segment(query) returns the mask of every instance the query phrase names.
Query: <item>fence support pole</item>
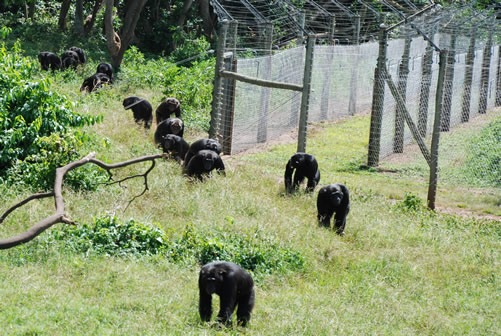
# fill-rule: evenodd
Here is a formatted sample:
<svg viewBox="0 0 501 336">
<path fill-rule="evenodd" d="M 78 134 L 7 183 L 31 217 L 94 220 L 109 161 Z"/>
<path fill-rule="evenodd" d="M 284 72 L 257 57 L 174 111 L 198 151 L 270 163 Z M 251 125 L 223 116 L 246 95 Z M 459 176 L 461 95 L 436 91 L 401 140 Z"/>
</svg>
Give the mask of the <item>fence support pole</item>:
<svg viewBox="0 0 501 336">
<path fill-rule="evenodd" d="M 454 28 L 451 34 L 450 49 L 448 53 L 447 67 L 445 75 L 445 81 L 444 83 L 446 86 L 444 90 L 443 95 L 444 100 L 443 105 L 441 125 L 441 131 L 449 131 L 450 129 L 451 110 L 452 106 L 452 100 L 454 81 L 455 56 L 456 54 L 455 52 L 457 36 L 457 32 L 455 28 Z"/>
<path fill-rule="evenodd" d="M 406 98 L 407 84 L 407 80 L 409 72 L 409 68 L 410 50 L 412 39 L 408 31 L 405 40 L 404 49 L 401 61 L 399 65 L 398 72 L 398 91 L 400 95 L 403 99 L 405 104 Z M 394 153 L 403 153 L 404 141 L 404 112 L 399 104 L 397 104 L 395 110 L 395 129 L 393 149 Z"/>
<path fill-rule="evenodd" d="M 497 77 L 495 101 L 495 106 L 501 106 L 501 45 L 499 45 L 498 48 L 498 58 L 497 73 Z"/>
<path fill-rule="evenodd" d="M 385 86 L 385 67 L 387 47 L 387 31 L 382 26 L 379 39 L 379 52 L 374 77 L 373 95 L 371 115 L 370 135 L 368 149 L 368 167 L 375 167 L 379 165 L 381 134 L 381 127 L 384 104 Z"/>
<path fill-rule="evenodd" d="M 419 106 L 418 119 L 418 129 L 422 137 L 426 137 L 427 133 L 428 125 L 428 118 L 429 100 L 431 85 L 432 74 L 433 54 L 433 48 L 431 44 L 432 43 L 428 43 L 422 61 L 422 78 L 420 90 Z"/>
<path fill-rule="evenodd" d="M 487 111 L 488 90 L 489 82 L 489 76 L 491 59 L 492 55 L 491 51 L 492 47 L 492 40 L 494 27 L 489 30 L 487 41 L 484 48 L 482 67 L 481 76 L 480 99 L 479 104 L 479 113 L 484 115 Z"/>
<path fill-rule="evenodd" d="M 438 178 L 438 154 L 441 125 L 441 117 L 443 105 L 444 84 L 446 68 L 447 68 L 448 50 L 441 50 L 439 56 L 440 57 L 439 64 L 439 70 L 435 103 L 435 113 L 433 130 L 432 134 L 431 149 L 430 173 L 427 202 L 428 202 L 428 206 L 431 210 L 435 209 L 436 194 Z"/>
<path fill-rule="evenodd" d="M 468 122 L 470 117 L 471 93 L 472 84 L 473 78 L 473 70 L 475 54 L 476 32 L 476 26 L 471 31 L 471 35 L 470 42 L 466 57 L 465 64 L 465 70 L 464 85 L 462 101 L 462 107 L 461 122 Z"/>
<path fill-rule="evenodd" d="M 268 81 L 271 77 L 271 65 L 272 43 L 273 26 L 272 23 L 264 23 L 261 27 L 261 33 L 263 37 L 263 52 L 265 56 L 263 63 L 263 73 L 262 78 Z M 267 138 L 268 112 L 269 114 L 269 103 L 271 91 L 270 88 L 264 87 L 261 90 L 261 104 L 259 114 L 259 121 L 257 133 L 257 142 L 262 143 L 266 142 Z"/>
<path fill-rule="evenodd" d="M 211 117 L 209 131 L 209 138 L 215 139 L 219 141 L 222 141 L 220 132 L 221 112 L 223 96 L 222 87 L 222 78 L 219 72 L 224 69 L 224 55 L 226 44 L 226 37 L 229 25 L 229 21 L 222 21 L 218 28 L 218 33 L 216 54 L 215 75 L 214 80 L 213 95 Z"/>
<path fill-rule="evenodd" d="M 299 120 L 298 141 L 297 148 L 297 152 L 306 152 L 306 143 L 307 129 L 308 115 L 309 101 L 311 93 L 311 84 L 313 63 L 313 59 L 315 43 L 316 39 L 314 35 L 309 35 L 307 39 L 305 62 L 304 68 L 303 85 L 303 90 L 301 100 L 301 106 Z"/>
</svg>

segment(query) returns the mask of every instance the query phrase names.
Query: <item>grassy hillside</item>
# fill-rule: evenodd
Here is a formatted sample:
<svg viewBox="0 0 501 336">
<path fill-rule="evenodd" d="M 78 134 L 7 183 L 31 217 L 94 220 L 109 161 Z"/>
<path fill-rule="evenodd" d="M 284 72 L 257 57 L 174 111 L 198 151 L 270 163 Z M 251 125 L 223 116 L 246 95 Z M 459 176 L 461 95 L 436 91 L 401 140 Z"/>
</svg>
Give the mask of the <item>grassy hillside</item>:
<svg viewBox="0 0 501 336">
<path fill-rule="evenodd" d="M 315 194 L 284 195 L 283 176 L 285 163 L 296 148 L 296 143 L 280 143 L 223 159 L 227 167 L 227 177 L 217 176 L 204 182 L 190 182 L 182 176 L 178 163 L 169 161 L 159 162 L 149 178 L 149 191 L 128 205 L 130 200 L 143 190 L 142 179 L 131 180 L 123 185 L 103 186 L 95 192 L 64 191 L 68 215 L 80 225 L 93 223 L 95 218 L 111 214 L 123 221 L 131 219 L 160 227 L 173 242 L 190 228 L 199 233 L 223 233 L 217 242 L 230 247 L 235 236 L 244 237 L 261 249 L 275 245 L 297 253 L 305 259 L 303 268 L 253 272 L 257 285 L 256 305 L 248 328 L 224 328 L 200 322 L 198 314 L 197 263 L 193 260 L 174 261 L 163 255 L 112 257 L 94 253 L 77 253 L 53 238 L 61 224 L 50 229 L 28 244 L 0 252 L 0 333 L 9 335 L 216 335 L 245 333 L 252 335 L 337 335 L 341 334 L 416 335 L 499 334 L 501 305 L 498 299 L 500 271 L 499 256 L 501 232 L 499 218 L 500 190 L 492 190 L 474 197 L 459 186 L 441 185 L 438 198 L 438 206 L 462 211 L 457 214 L 427 211 L 423 206 L 427 190 L 427 176 L 411 159 L 388 164 L 388 173 L 359 169 L 366 162 L 369 116 L 357 116 L 337 123 L 312 125 L 307 149 L 317 157 L 322 173 L 321 184 L 340 182 L 351 188 L 352 206 L 344 238 L 318 227 L 316 221 Z M 124 81 L 95 94 L 81 94 L 78 89 L 85 75 L 91 73 L 99 60 L 95 59 L 75 73 L 43 74 L 38 76 L 53 76 L 53 89 L 70 97 L 79 112 L 104 116 L 104 121 L 85 130 L 99 141 L 87 151 L 96 151 L 98 159 L 111 163 L 158 152 L 152 142 L 153 131 L 146 132 L 134 124 L 131 113 L 121 106 L 122 98 L 132 94 L 144 96 L 156 105 L 163 96 L 163 87 L 135 87 Z M 51 213 L 53 200 L 43 200 L 19 209 L 0 226 L 0 238 L 11 236 Z M 28 195 L 28 191 L 0 185 L 3 202 L 0 211 Z M 191 141 L 205 134 L 188 126 L 187 139 Z M 148 165 L 139 165 L 119 175 L 141 173 Z M 486 212 L 495 215 L 485 218 Z"/>
</svg>

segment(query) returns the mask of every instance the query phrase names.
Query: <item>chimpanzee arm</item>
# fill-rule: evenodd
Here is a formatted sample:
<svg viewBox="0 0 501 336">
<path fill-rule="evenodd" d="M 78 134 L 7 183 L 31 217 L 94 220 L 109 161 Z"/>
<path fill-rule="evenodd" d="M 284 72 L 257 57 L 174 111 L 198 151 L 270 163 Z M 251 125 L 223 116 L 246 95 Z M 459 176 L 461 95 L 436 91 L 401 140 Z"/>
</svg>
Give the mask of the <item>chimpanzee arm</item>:
<svg viewBox="0 0 501 336">
<path fill-rule="evenodd" d="M 236 279 L 232 278 L 232 276 L 227 276 L 225 279 L 224 289 L 220 292 L 220 309 L 217 320 L 222 323 L 229 324 L 231 323 L 231 316 L 236 306 L 237 298 L 237 283 Z"/>
<path fill-rule="evenodd" d="M 292 192 L 292 176 L 294 171 L 294 167 L 291 164 L 291 160 L 289 160 L 286 165 L 284 177 L 285 187 L 287 193 L 288 191 L 288 193 Z"/>
<path fill-rule="evenodd" d="M 199 310 L 200 316 L 203 321 L 210 321 L 212 314 L 212 295 L 208 294 L 203 286 L 201 286 L 200 289 Z"/>
<path fill-rule="evenodd" d="M 214 165 L 214 170 L 215 168 L 217 172 L 222 174 L 225 175 L 225 167 L 224 163 L 220 157 L 218 157 L 215 162 Z"/>
</svg>

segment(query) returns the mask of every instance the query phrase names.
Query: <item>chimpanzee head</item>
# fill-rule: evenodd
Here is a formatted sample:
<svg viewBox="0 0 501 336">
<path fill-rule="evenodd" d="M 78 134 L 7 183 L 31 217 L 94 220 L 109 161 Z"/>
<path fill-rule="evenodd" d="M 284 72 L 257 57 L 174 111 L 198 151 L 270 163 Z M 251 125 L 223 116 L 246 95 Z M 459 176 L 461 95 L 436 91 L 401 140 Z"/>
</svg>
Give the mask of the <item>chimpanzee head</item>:
<svg viewBox="0 0 501 336">
<path fill-rule="evenodd" d="M 221 286 L 224 282 L 224 278 L 226 273 L 225 269 L 214 267 L 203 267 L 200 272 L 200 280 L 204 285 L 205 289 L 208 294 L 211 294 L 219 292 Z"/>
<path fill-rule="evenodd" d="M 176 134 L 178 134 L 182 131 L 183 127 L 183 122 L 181 119 L 177 118 L 172 118 L 171 127 L 172 132 Z"/>
<path fill-rule="evenodd" d="M 344 195 L 343 194 L 340 190 L 334 190 L 336 191 L 332 191 L 329 200 L 330 198 L 330 202 L 334 207 L 338 207 L 340 205 Z"/>
<path fill-rule="evenodd" d="M 198 153 L 203 156 L 203 166 L 206 171 L 210 171 L 213 169 L 218 158 L 218 154 L 210 150 L 203 150 Z"/>
<path fill-rule="evenodd" d="M 176 144 L 179 142 L 179 136 L 172 134 L 167 134 L 162 137 L 163 141 L 162 142 L 162 146 L 164 150 L 171 150 L 175 149 Z"/>
<path fill-rule="evenodd" d="M 207 139 L 207 146 L 206 148 L 214 151 L 219 154 L 220 154 L 222 150 L 222 146 L 221 145 L 217 140 L 211 139 Z"/>
<path fill-rule="evenodd" d="M 305 158 L 304 153 L 297 153 L 293 155 L 290 160 L 290 164 L 291 168 L 297 168 L 301 166 L 305 160 Z"/>
<path fill-rule="evenodd" d="M 168 111 L 172 113 L 173 112 L 174 112 L 179 108 L 180 104 L 179 100 L 178 100 L 175 98 L 170 97 L 166 99 L 165 102 L 167 106 Z"/>
</svg>

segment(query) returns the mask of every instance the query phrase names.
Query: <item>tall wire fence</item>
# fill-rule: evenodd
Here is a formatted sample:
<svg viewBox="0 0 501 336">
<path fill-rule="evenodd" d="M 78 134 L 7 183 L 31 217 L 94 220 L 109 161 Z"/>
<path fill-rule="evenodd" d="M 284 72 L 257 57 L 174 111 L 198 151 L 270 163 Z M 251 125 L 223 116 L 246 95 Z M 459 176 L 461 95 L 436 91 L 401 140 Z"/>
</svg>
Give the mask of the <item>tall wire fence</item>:
<svg viewBox="0 0 501 336">
<path fill-rule="evenodd" d="M 369 166 L 377 166 L 381 160 L 395 153 L 402 153 L 406 145 L 417 141 L 426 160 L 430 161 L 429 151 L 437 106 L 436 96 L 439 88 L 441 109 L 440 131 L 445 132 L 469 121 L 501 104 L 500 11 L 476 11 L 473 1 L 460 7 L 442 8 L 429 1 L 422 1 L 420 7 L 407 0 L 397 1 L 380 1 L 380 8 L 375 8 L 367 1 L 353 1 L 350 8 L 335 0 L 317 2 L 305 0 L 302 8 L 297 8 L 288 0 L 263 1 L 259 0 L 211 0 L 220 23 L 212 120 L 210 135 L 222 141 L 224 153 L 234 154 L 285 135 L 294 138 L 306 137 L 307 122 L 329 121 L 360 113 L 371 113 L 371 135 L 367 160 Z M 440 53 L 447 50 L 443 83 L 439 83 Z M 386 77 L 378 77 L 383 69 Z M 402 99 L 403 104 L 398 104 L 397 97 Z M 311 38 L 315 43 L 308 48 Z"/>
</svg>

